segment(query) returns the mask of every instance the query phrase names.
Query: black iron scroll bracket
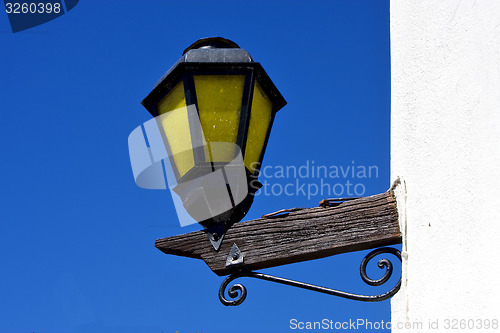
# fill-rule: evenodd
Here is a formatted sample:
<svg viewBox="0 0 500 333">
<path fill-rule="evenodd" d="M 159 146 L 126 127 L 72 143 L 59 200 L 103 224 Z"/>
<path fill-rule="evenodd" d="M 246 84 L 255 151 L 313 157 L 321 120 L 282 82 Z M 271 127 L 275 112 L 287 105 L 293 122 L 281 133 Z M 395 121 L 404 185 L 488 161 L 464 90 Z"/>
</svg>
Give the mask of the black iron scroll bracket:
<svg viewBox="0 0 500 333">
<path fill-rule="evenodd" d="M 231 286 L 228 290 L 228 295 L 233 300 L 228 300 L 225 296 L 225 291 L 229 284 L 234 280 L 241 277 L 249 277 L 273 282 L 327 294 L 353 300 L 368 302 L 376 302 L 388 299 L 398 292 L 401 286 L 401 278 L 392 289 L 382 294 L 376 295 L 360 295 L 301 282 L 252 271 L 245 269 L 243 262 L 243 255 L 235 244 L 231 248 L 229 255 L 226 262 L 226 267 L 234 269 L 234 273 L 224 280 L 219 289 L 219 298 L 222 304 L 229 306 L 236 306 L 241 304 L 245 299 L 247 295 L 246 287 L 239 283 Z M 389 247 L 384 247 L 374 250 L 367 254 L 363 259 L 360 265 L 360 274 L 363 281 L 367 284 L 373 286 L 379 286 L 385 284 L 392 275 L 393 267 L 391 260 L 381 258 L 378 262 L 378 267 L 382 269 L 385 268 L 385 274 L 379 279 L 372 279 L 367 276 L 366 269 L 368 262 L 376 256 L 382 254 L 391 254 L 397 257 L 401 262 L 401 254 L 399 250 Z"/>
</svg>

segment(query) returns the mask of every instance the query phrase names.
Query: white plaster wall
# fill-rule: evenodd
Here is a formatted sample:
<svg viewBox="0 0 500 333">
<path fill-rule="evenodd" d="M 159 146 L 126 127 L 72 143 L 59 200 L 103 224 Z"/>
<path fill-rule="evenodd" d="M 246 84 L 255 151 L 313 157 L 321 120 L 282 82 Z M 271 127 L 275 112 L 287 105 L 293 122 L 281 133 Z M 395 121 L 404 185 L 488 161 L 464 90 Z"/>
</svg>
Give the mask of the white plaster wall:
<svg viewBox="0 0 500 333">
<path fill-rule="evenodd" d="M 500 0 L 441 0 L 437 1 L 391 0 L 391 81 L 392 87 L 391 178 L 403 177 L 406 188 L 406 200 L 404 204 L 404 188 L 398 199 L 403 202 L 399 207 L 404 215 L 402 228 L 405 233 L 404 248 L 403 283 L 402 290 L 391 300 L 393 324 L 422 322 L 423 329 L 400 329 L 393 327 L 393 332 L 450 332 L 446 327 L 446 319 L 500 319 L 500 53 Z M 476 320 L 476 329 L 463 329 L 464 332 L 485 332 Z M 429 321 L 438 321 L 438 329 L 429 329 Z"/>
</svg>

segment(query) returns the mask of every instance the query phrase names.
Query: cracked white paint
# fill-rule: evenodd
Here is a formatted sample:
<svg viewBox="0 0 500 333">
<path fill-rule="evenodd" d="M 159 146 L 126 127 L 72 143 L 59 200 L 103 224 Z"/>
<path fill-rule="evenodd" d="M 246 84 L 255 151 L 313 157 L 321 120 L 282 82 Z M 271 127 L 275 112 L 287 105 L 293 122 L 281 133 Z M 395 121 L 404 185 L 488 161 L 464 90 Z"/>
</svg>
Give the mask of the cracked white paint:
<svg viewBox="0 0 500 333">
<path fill-rule="evenodd" d="M 421 322 L 423 326 L 418 332 L 444 332 L 446 319 L 500 319 L 500 176 L 500 0 L 465 1 L 447 0 L 434 1 L 391 0 L 391 178 L 402 177 L 403 182 L 398 188 L 407 199 L 398 198 L 398 208 L 404 207 L 404 218 L 400 215 L 404 235 L 403 278 L 402 290 L 391 300 L 393 323 Z M 439 320 L 439 330 L 429 330 L 428 323 Z M 394 327 L 393 332 L 412 332 Z"/>
</svg>

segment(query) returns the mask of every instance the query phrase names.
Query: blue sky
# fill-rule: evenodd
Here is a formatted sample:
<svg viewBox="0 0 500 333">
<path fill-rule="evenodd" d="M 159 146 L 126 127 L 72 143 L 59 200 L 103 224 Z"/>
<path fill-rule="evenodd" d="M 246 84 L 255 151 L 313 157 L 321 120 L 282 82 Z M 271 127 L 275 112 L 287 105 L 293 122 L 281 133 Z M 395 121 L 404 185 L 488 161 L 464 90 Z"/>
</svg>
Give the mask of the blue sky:
<svg viewBox="0 0 500 333">
<path fill-rule="evenodd" d="M 247 300 L 239 307 L 223 307 L 216 296 L 221 280 L 202 261 L 164 255 L 153 246 L 156 239 L 200 229 L 197 225 L 180 228 L 169 192 L 139 189 L 133 181 L 126 140 L 131 131 L 151 117 L 140 103 L 163 73 L 178 59 L 185 48 L 201 37 L 220 36 L 234 40 L 261 63 L 289 104 L 276 115 L 263 166 L 300 166 L 310 163 L 327 166 L 377 166 L 378 174 L 371 177 L 329 178 L 330 184 L 361 183 L 365 195 L 377 194 L 389 189 L 390 83 L 389 1 L 241 1 L 221 2 L 193 1 L 81 1 L 72 11 L 43 25 L 13 34 L 5 12 L 0 13 L 0 102 L 2 169 L 0 241 L 2 276 L 0 280 L 0 332 L 137 332 L 146 333 L 191 332 L 291 332 L 289 320 L 318 321 L 327 318 L 338 322 L 361 318 L 373 321 L 390 320 L 390 302 L 360 303 L 261 281 L 242 279 L 248 290 Z M 377 293 L 362 283 L 357 270 L 365 251 L 269 269 L 264 272 L 353 292 Z M 327 195 L 277 195 L 257 196 L 246 220 L 284 208 L 314 206 Z M 296 180 L 261 177 L 261 181 L 284 184 Z M 320 179 L 305 179 L 309 183 L 318 183 Z"/>
</svg>

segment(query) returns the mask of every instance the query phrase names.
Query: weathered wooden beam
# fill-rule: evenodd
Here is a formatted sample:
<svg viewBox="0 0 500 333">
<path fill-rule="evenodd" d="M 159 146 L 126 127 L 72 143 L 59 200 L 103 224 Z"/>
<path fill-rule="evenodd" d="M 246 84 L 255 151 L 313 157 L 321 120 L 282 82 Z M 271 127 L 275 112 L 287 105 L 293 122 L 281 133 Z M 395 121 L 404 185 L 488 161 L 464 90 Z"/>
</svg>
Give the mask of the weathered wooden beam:
<svg viewBox="0 0 500 333">
<path fill-rule="evenodd" d="M 395 198 L 392 190 L 385 193 L 344 202 L 335 207 L 318 207 L 298 210 L 270 218 L 263 218 L 235 224 L 226 234 L 220 249 L 217 253 L 208 240 L 204 230 L 157 240 L 155 246 L 163 253 L 201 259 L 218 275 L 228 275 L 230 271 L 226 270 L 226 261 L 231 245 L 236 244 L 244 256 L 244 263 L 249 269 L 254 270 L 321 258 L 337 254 L 368 249 L 380 246 L 401 243 L 402 238 L 398 222 L 398 215 Z"/>
</svg>

